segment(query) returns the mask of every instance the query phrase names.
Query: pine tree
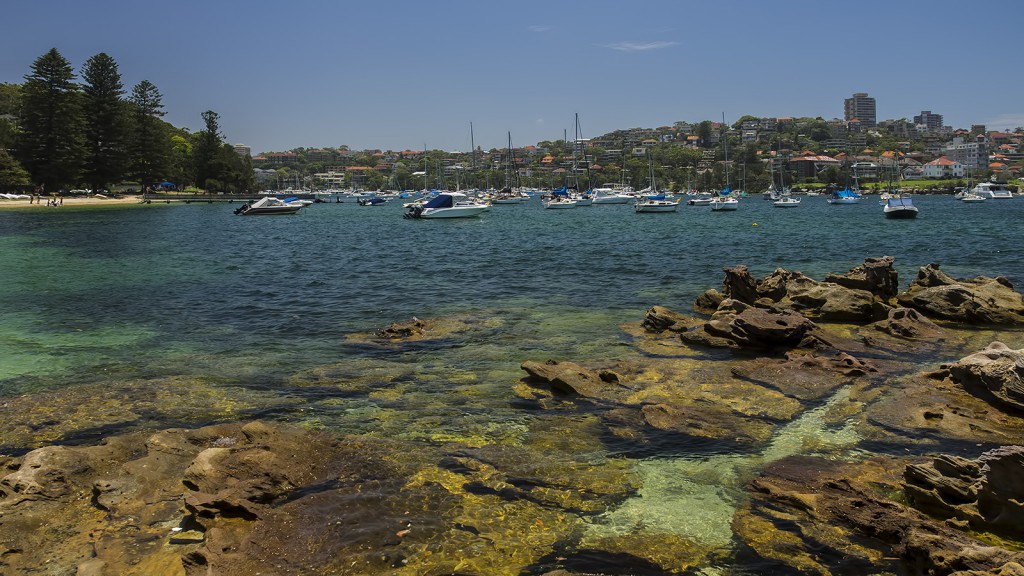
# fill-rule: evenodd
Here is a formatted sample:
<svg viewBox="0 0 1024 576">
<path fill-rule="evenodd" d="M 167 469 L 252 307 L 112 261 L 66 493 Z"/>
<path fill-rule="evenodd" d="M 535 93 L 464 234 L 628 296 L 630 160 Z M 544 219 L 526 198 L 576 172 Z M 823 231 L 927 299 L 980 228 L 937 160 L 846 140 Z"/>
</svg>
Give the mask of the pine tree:
<svg viewBox="0 0 1024 576">
<path fill-rule="evenodd" d="M 106 189 L 108 184 L 122 181 L 126 174 L 127 150 L 127 125 L 126 106 L 122 98 L 124 91 L 116 61 L 104 52 L 89 59 L 83 68 L 82 78 L 85 82 L 83 89 L 83 114 L 85 122 L 86 152 L 84 175 L 94 191 Z"/>
<path fill-rule="evenodd" d="M 34 182 L 42 185 L 44 190 L 54 191 L 78 181 L 84 153 L 80 95 L 71 64 L 54 48 L 33 62 L 31 74 L 26 75 L 22 91 L 22 103 L 20 119 L 21 133 L 18 151 L 23 164 Z"/>
<path fill-rule="evenodd" d="M 194 170 L 196 185 L 201 188 L 206 188 L 209 180 L 220 180 L 223 175 L 222 165 L 220 161 L 219 153 L 222 143 L 222 137 L 219 130 L 219 115 L 211 109 L 201 114 L 206 128 L 195 135 L 196 141 L 193 154 Z"/>
<path fill-rule="evenodd" d="M 162 96 L 157 87 L 147 80 L 143 80 L 133 88 L 129 101 L 131 107 L 132 133 L 129 139 L 129 154 L 130 174 L 144 186 L 154 185 L 170 177 L 171 151 L 171 142 L 169 133 L 165 124 L 160 118 L 165 114 L 162 103 Z"/>
</svg>

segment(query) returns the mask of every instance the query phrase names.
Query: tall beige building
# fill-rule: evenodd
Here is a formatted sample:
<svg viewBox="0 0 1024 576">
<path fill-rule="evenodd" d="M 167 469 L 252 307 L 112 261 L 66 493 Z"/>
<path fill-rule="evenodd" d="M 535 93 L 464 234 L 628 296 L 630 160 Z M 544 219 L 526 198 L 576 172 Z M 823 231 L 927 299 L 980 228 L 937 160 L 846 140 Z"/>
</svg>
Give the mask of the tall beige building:
<svg viewBox="0 0 1024 576">
<path fill-rule="evenodd" d="M 869 97 L 867 93 L 854 93 L 852 97 L 845 99 L 844 104 L 845 116 L 845 120 L 850 121 L 855 119 L 859 121 L 862 128 L 873 128 L 877 126 L 876 115 L 876 103 L 874 98 Z"/>
</svg>

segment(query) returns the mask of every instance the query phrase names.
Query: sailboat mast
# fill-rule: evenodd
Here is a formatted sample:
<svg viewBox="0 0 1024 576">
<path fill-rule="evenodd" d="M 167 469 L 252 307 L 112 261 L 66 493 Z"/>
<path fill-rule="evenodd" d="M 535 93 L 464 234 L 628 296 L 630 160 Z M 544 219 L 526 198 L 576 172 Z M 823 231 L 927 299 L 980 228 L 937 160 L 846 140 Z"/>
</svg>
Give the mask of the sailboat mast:
<svg viewBox="0 0 1024 576">
<path fill-rule="evenodd" d="M 475 173 L 476 155 L 476 151 L 474 139 L 473 127 L 473 123 L 470 121 L 471 137 L 471 168 Z"/>
<path fill-rule="evenodd" d="M 722 136 L 724 151 L 724 155 L 726 179 L 726 190 L 730 190 L 729 164 L 728 153 L 728 148 L 727 133 L 724 112 L 722 114 Z"/>
</svg>

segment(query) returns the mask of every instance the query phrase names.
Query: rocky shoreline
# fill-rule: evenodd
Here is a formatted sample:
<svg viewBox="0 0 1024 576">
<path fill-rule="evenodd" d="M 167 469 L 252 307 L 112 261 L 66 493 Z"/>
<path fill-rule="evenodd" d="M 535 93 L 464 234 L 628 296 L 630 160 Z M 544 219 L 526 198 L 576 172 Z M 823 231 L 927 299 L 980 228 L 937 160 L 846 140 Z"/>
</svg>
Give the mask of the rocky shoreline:
<svg viewBox="0 0 1024 576">
<path fill-rule="evenodd" d="M 1024 352 L 997 341 L 979 342 L 996 331 L 1020 343 L 1024 299 L 1005 278 L 951 279 L 935 263 L 924 267 L 902 292 L 892 257 L 882 257 L 821 281 L 782 269 L 756 280 L 743 265 L 726 268 L 722 288 L 699 296 L 692 315 L 655 305 L 640 322 L 622 327 L 636 353 L 589 364 L 544 359 L 522 361 L 525 378 L 510 385 L 509 402 L 534 418 L 522 444 L 417 443 L 393 438 L 336 434 L 262 420 L 114 435 L 90 446 L 47 445 L 0 461 L 0 568 L 4 572 L 97 576 L 111 574 L 685 574 L 710 566 L 755 565 L 772 572 L 824 574 L 1024 574 Z M 653 447 L 666 459 L 677 453 L 711 459 L 741 451 L 759 455 L 729 470 L 743 494 L 734 500 L 725 544 L 648 525 L 623 534 L 594 531 L 599 519 L 622 512 L 644 487 L 642 475 L 629 454 L 649 454 Z M 466 319 L 412 319 L 351 340 L 383 349 L 470 337 L 479 326 Z M 811 417 L 832 442 L 802 435 L 793 443 L 779 441 L 779 431 Z M 628 457 L 594 457 L 603 450 Z"/>
</svg>

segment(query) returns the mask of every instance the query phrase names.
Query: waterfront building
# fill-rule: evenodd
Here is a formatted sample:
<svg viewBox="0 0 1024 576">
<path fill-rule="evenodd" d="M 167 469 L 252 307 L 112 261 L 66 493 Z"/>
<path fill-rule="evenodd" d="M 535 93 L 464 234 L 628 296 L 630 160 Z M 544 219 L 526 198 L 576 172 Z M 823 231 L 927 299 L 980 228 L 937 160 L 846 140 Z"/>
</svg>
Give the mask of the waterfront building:
<svg viewBox="0 0 1024 576">
<path fill-rule="evenodd" d="M 922 176 L 925 178 L 934 178 L 938 179 L 947 178 L 962 178 L 965 172 L 964 165 L 948 158 L 943 155 L 938 158 L 925 164 L 922 169 Z"/>
</svg>

